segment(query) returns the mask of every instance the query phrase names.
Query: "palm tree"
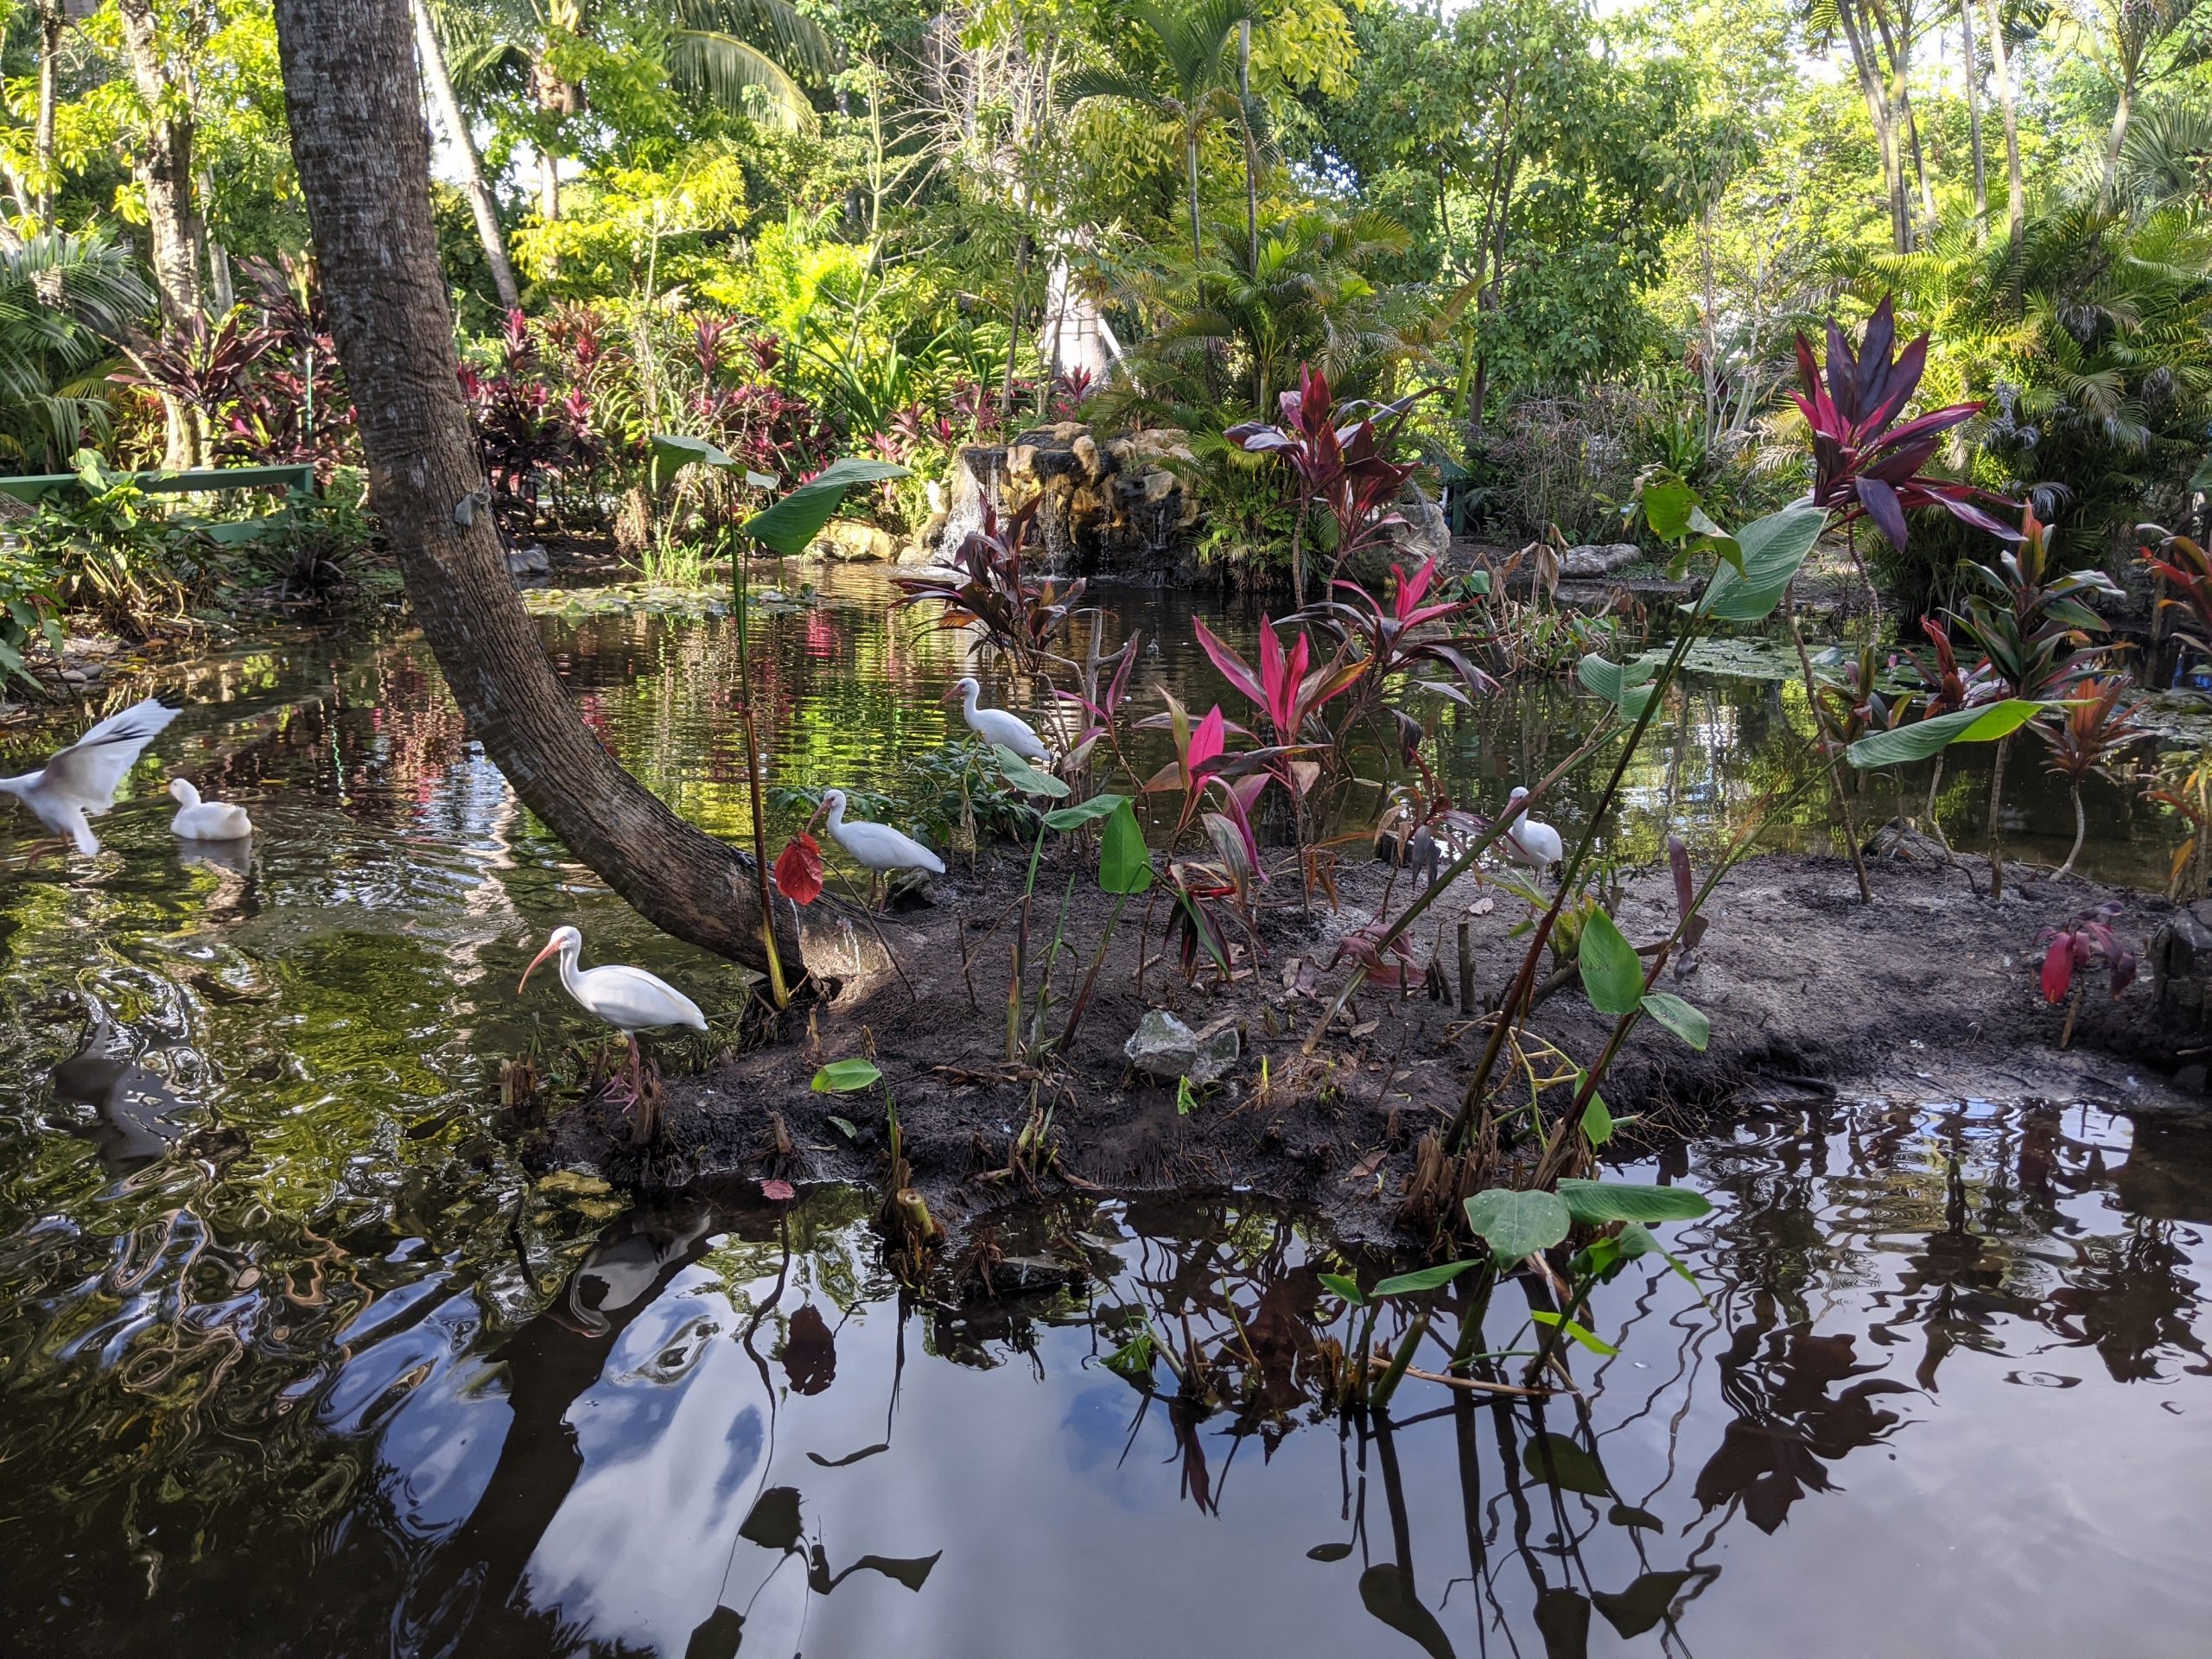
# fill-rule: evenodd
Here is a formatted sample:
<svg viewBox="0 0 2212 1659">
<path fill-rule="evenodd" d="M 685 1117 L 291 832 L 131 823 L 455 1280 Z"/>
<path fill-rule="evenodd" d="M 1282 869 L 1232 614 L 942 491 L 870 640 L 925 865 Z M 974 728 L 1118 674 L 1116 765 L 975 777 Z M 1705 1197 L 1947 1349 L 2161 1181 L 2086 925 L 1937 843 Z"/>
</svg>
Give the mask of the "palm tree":
<svg viewBox="0 0 2212 1659">
<path fill-rule="evenodd" d="M 58 470 L 83 443 L 87 434 L 105 436 L 110 414 L 100 371 L 111 356 L 114 343 L 153 308 L 156 299 L 128 251 L 99 231 L 79 235 L 42 232 L 12 251 L 0 251 L 0 457 L 34 468 Z"/>
<path fill-rule="evenodd" d="M 748 90 L 764 98 L 770 118 L 793 131 L 811 129 L 817 116 L 797 76 L 823 78 L 836 67 L 837 52 L 829 35 L 790 0 L 646 0 L 640 21 L 664 43 L 664 68 L 671 84 L 733 113 L 746 114 Z M 582 107 L 579 89 L 565 82 L 554 60 L 555 47 L 588 34 L 592 22 L 585 0 L 437 0 L 438 19 L 453 81 L 462 95 L 508 96 L 518 78 L 550 125 Z M 539 211 L 548 219 L 559 217 L 558 162 L 549 143 L 537 145 Z"/>
<path fill-rule="evenodd" d="M 1076 71 L 1063 84 L 1061 93 L 1073 107 L 1097 100 L 1120 101 L 1150 110 L 1176 128 L 1185 154 L 1192 258 L 1203 260 L 1199 166 L 1200 144 L 1208 128 L 1218 119 L 1236 119 L 1244 130 L 1249 225 L 1255 225 L 1258 148 L 1262 124 L 1255 100 L 1249 94 L 1249 73 L 1241 46 L 1258 16 L 1258 0 L 1199 0 L 1186 10 L 1160 3 L 1160 0 L 1132 0 L 1124 10 L 1154 36 L 1166 72 L 1157 82 L 1121 68 L 1094 67 Z M 1241 43 L 1232 86 L 1232 42 Z"/>
</svg>

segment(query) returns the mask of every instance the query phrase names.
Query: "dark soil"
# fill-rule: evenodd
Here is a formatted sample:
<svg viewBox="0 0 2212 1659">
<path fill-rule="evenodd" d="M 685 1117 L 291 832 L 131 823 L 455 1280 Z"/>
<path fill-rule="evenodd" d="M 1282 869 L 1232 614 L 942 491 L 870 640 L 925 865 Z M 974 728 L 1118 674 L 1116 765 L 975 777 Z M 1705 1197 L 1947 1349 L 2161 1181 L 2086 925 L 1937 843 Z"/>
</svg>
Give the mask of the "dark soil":
<svg viewBox="0 0 2212 1659">
<path fill-rule="evenodd" d="M 1019 1197 L 1081 1182 L 1122 1193 L 1248 1188 L 1319 1210 L 1350 1236 L 1389 1236 L 1420 1138 L 1454 1111 L 1484 1039 L 1447 997 L 1363 989 L 1322 1037 L 1308 1041 L 1350 972 L 1335 944 L 1376 913 L 1392 872 L 1378 861 L 1342 873 L 1339 906 L 1302 917 L 1296 892 L 1278 880 L 1262 925 L 1262 956 L 1224 987 L 1186 983 L 1160 937 L 1167 904 L 1132 903 L 1104 960 L 1096 998 L 1072 1050 L 1037 1071 L 1006 1062 L 1006 1014 L 1014 922 L 991 928 L 1020 893 L 1020 860 L 988 856 L 932 884 L 934 902 L 885 918 L 912 987 L 887 976 L 787 1019 L 782 1039 L 700 1077 L 670 1081 L 658 1143 L 634 1151 L 625 1119 L 595 1099 L 559 1119 L 546 1152 L 643 1186 L 766 1179 L 883 1181 L 887 1160 L 884 1087 L 846 1096 L 813 1092 L 809 1084 L 823 1063 L 872 1053 L 896 1105 L 912 1183 L 951 1224 Z M 2011 866 L 2002 903 L 1984 898 L 1986 861 L 1945 861 L 1927 842 L 1909 835 L 1872 864 L 1878 902 L 1863 907 L 1846 860 L 1778 855 L 1751 860 L 1729 875 L 1708 907 L 1712 928 L 1684 973 L 1663 982 L 1710 1015 L 1713 1039 L 1702 1053 L 1646 1020 L 1625 1046 L 1603 1090 L 1616 1116 L 1639 1114 L 1644 1136 L 1727 1116 L 1754 1103 L 1829 1098 L 1838 1091 L 1929 1098 L 2082 1099 L 2122 1106 L 2183 1105 L 2204 1084 L 2189 1053 L 2212 1039 L 2160 1007 L 2146 976 L 2115 1002 L 2096 969 L 2067 1051 L 2057 1047 L 2065 1011 L 2041 1001 L 2037 931 L 2111 898 L 2121 902 L 2120 932 L 2144 944 L 2173 909 L 2160 899 Z M 1415 927 L 1421 966 L 1442 945 L 1440 981 L 1456 981 L 1455 923 L 1470 921 L 1478 1008 L 1496 998 L 1521 961 L 1524 900 L 1469 879 Z M 1232 1020 L 1244 1035 L 1237 1065 L 1180 1115 L 1176 1088 L 1129 1072 L 1122 1046 L 1150 1007 L 1172 1009 L 1192 1027 Z M 1036 889 L 1031 960 L 1048 948 L 1060 894 L 1077 876 L 1052 1022 L 1056 1029 L 1110 907 L 1082 865 L 1048 859 Z M 1541 1003 L 1530 1027 L 1580 1062 L 1595 1058 L 1612 1028 L 1571 983 Z M 1632 941 L 1657 941 L 1674 924 L 1670 883 L 1659 871 L 1630 880 L 1618 915 Z M 1012 1147 L 1035 1109 L 1050 1111 L 1050 1155 L 1013 1168 Z M 1140 938 L 1150 956 L 1140 992 L 1135 973 Z M 1412 887 L 1400 873 L 1390 903 L 1402 908 Z"/>
</svg>

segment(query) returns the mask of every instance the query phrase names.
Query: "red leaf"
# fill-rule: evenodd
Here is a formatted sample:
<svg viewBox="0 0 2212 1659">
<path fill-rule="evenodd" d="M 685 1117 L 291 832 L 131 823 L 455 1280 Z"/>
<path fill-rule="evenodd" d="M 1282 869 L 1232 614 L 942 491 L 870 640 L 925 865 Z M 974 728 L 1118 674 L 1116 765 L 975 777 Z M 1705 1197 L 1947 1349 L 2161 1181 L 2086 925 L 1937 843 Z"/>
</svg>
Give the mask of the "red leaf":
<svg viewBox="0 0 2212 1659">
<path fill-rule="evenodd" d="M 2063 1000 L 2069 988 L 2075 969 L 2074 937 L 2069 933 L 2062 932 L 2052 940 L 2041 970 L 2041 986 L 2047 1002 L 2056 1004 Z"/>
<path fill-rule="evenodd" d="M 789 843 L 775 862 L 773 878 L 778 892 L 802 906 L 811 903 L 822 893 L 823 883 L 823 862 L 820 847 L 811 835 L 802 831 Z"/>
<path fill-rule="evenodd" d="M 1192 781 L 1203 777 L 1210 763 L 1220 757 L 1225 748 L 1225 719 L 1217 704 L 1193 730 L 1185 762 L 1185 777 Z"/>
<path fill-rule="evenodd" d="M 788 1202 L 795 1198 L 795 1190 L 791 1183 L 779 1179 L 766 1179 L 760 1184 L 763 1198 L 773 1202 Z"/>
</svg>

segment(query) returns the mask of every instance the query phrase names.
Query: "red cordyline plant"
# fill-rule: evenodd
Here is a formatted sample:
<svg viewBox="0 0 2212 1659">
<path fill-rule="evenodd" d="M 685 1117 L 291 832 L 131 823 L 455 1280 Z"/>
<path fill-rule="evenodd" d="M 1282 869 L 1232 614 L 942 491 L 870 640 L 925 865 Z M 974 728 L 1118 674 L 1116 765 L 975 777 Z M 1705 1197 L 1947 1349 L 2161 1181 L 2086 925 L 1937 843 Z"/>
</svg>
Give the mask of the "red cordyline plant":
<svg viewBox="0 0 2212 1659">
<path fill-rule="evenodd" d="M 2086 816 L 2081 788 L 2092 774 L 2111 778 L 2123 751 L 2152 735 L 2136 723 L 2133 711 L 2120 703 L 2132 682 L 2124 675 L 2104 678 L 2088 678 L 2073 687 L 2057 724 L 2037 723 L 2031 728 L 2050 747 L 2049 768 L 2069 782 L 2077 831 L 2068 857 L 2056 874 L 2063 876 L 2071 872 L 2086 837 Z"/>
<path fill-rule="evenodd" d="M 2156 524 L 2138 525 L 2138 535 L 2157 543 L 2155 550 L 2146 547 L 2141 556 L 2152 574 L 2171 585 L 2177 592 L 2160 600 L 2160 607 L 2181 613 L 2176 632 L 2198 651 L 2212 655 L 2212 555 L 2189 537 L 2169 533 Z"/>
<path fill-rule="evenodd" d="M 1420 677 L 1418 686 L 1464 704 L 1498 690 L 1498 682 L 1475 664 L 1468 653 L 1482 643 L 1476 636 L 1422 632 L 1475 609 L 1474 599 L 1424 603 L 1436 579 L 1436 561 L 1429 559 L 1410 575 L 1398 563 L 1390 566 L 1395 582 L 1388 605 L 1356 581 L 1338 579 L 1332 587 L 1340 597 L 1324 601 L 1290 620 L 1312 623 L 1345 644 L 1357 638 L 1369 669 L 1366 695 L 1374 696 L 1391 677 L 1433 664 L 1447 670 L 1448 678 Z"/>
<path fill-rule="evenodd" d="M 1791 394 L 1811 429 L 1815 475 L 1811 504 L 1828 511 L 1840 525 L 1865 515 L 1893 546 L 1902 550 L 1907 543 L 1906 512 L 1925 506 L 1939 506 L 1961 521 L 2006 541 L 2018 541 L 2019 532 L 1975 505 L 1974 498 L 2010 505 L 1970 485 L 1921 474 L 1947 431 L 1969 420 L 1986 406 L 1980 402 L 1950 405 L 1897 424 L 1897 419 L 1923 378 L 1929 336 L 1922 334 L 1892 359 L 1895 329 L 1892 299 L 1885 296 L 1869 321 L 1856 353 L 1834 319 L 1827 322 L 1825 381 L 1805 336 L 1798 335 L 1796 348 L 1803 391 Z"/>
<path fill-rule="evenodd" d="M 1059 636 L 1088 584 L 1079 577 L 1062 591 L 1055 582 L 1028 577 L 1023 568 L 1022 548 L 1034 524 L 1041 500 L 1033 500 L 1017 511 L 1002 528 L 995 507 L 986 502 L 981 526 L 965 537 L 952 557 L 950 570 L 930 570 L 892 578 L 902 593 L 893 607 L 906 607 L 933 601 L 943 607 L 936 626 L 950 629 L 973 623 L 980 626 L 991 643 L 1026 666 L 1034 665 Z"/>
<path fill-rule="evenodd" d="M 2037 936 L 2037 946 L 2045 951 L 2040 969 L 2040 987 L 2046 1001 L 2055 1005 L 2074 993 L 2059 1046 L 2063 1048 L 2069 1042 L 2082 992 L 2076 976 L 2100 963 L 2107 968 L 2112 996 L 2118 1000 L 2135 977 L 2137 957 L 2133 945 L 2120 937 L 2112 924 L 2124 908 L 2119 901 L 2110 901 L 2078 914 L 2061 926 L 2044 928 Z"/>
<path fill-rule="evenodd" d="M 1286 654 L 1271 620 L 1262 619 L 1260 632 L 1258 673 L 1198 620 L 1192 622 L 1198 641 L 1218 671 L 1266 715 L 1281 755 L 1272 769 L 1295 797 L 1303 797 L 1319 773 L 1319 764 L 1294 760 L 1292 750 L 1318 721 L 1323 706 L 1349 690 L 1370 667 L 1366 661 L 1348 657 L 1343 645 L 1323 666 L 1309 668 L 1310 649 L 1306 635 L 1300 630 Z"/>
<path fill-rule="evenodd" d="M 1294 594 L 1300 607 L 1306 602 L 1302 531 L 1306 512 L 1316 503 L 1328 509 L 1338 531 L 1332 573 L 1352 555 L 1402 521 L 1390 508 L 1416 467 L 1391 461 L 1389 452 L 1414 402 L 1411 397 L 1387 405 L 1357 399 L 1338 405 L 1325 374 L 1301 363 L 1298 389 L 1280 393 L 1281 425 L 1253 421 L 1229 428 L 1223 435 L 1250 454 L 1275 454 L 1291 467 L 1299 483 L 1293 535 Z"/>
</svg>

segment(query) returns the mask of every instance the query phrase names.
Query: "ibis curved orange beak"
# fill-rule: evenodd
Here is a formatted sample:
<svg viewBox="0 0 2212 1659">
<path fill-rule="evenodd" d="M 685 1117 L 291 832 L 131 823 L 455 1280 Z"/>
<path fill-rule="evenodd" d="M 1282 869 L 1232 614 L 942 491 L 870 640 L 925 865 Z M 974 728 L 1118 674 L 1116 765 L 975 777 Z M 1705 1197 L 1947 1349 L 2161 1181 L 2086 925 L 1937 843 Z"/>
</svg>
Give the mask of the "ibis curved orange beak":
<svg viewBox="0 0 2212 1659">
<path fill-rule="evenodd" d="M 956 700 L 962 696 L 960 687 L 956 683 L 941 695 L 940 702 L 949 702 Z"/>
<path fill-rule="evenodd" d="M 531 961 L 518 985 L 518 993 L 526 987 L 528 980 L 537 967 L 545 962 L 549 957 L 555 955 L 558 948 L 558 941 L 550 939 L 547 944 Z"/>
</svg>

